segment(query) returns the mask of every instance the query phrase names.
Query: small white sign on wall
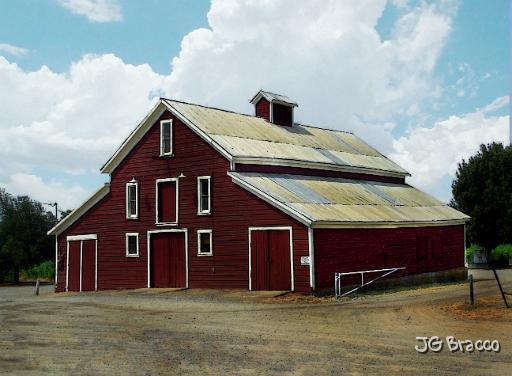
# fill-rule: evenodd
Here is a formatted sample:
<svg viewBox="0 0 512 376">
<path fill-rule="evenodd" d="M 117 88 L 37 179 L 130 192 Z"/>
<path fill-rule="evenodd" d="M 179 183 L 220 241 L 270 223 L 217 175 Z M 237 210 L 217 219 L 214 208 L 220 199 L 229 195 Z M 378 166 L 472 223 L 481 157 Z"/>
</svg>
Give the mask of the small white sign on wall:
<svg viewBox="0 0 512 376">
<path fill-rule="evenodd" d="M 310 257 L 308 256 L 301 256 L 301 265 L 304 265 L 309 266 L 310 264 Z"/>
</svg>

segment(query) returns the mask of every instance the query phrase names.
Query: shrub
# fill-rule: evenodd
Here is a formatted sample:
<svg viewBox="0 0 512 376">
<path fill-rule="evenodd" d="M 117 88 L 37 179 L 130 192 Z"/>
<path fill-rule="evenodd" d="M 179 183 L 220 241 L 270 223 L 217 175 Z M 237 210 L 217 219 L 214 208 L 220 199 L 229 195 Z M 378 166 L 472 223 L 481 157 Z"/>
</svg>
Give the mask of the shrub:
<svg viewBox="0 0 512 376">
<path fill-rule="evenodd" d="M 512 244 L 501 244 L 493 250 L 492 251 L 490 257 L 491 261 L 500 265 L 507 266 L 509 265 L 509 260 L 512 259 Z"/>
<path fill-rule="evenodd" d="M 466 249 L 466 261 L 470 263 L 474 262 L 473 261 L 473 256 L 474 252 L 481 251 L 483 250 L 483 246 L 482 248 L 481 246 L 476 244 L 472 244 L 469 248 Z"/>
<path fill-rule="evenodd" d="M 40 279 L 48 279 L 52 280 L 54 277 L 55 269 L 53 261 L 45 261 L 38 265 L 35 265 L 28 269 L 21 272 L 21 276 L 23 280 Z"/>
</svg>

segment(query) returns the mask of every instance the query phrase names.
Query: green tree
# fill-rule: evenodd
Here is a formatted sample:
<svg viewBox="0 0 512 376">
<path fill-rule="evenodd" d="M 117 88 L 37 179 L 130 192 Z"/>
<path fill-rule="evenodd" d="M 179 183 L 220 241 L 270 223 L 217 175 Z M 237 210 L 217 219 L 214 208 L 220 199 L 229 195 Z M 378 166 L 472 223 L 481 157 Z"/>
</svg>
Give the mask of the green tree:
<svg viewBox="0 0 512 376">
<path fill-rule="evenodd" d="M 20 196 L 14 197 L 0 188 L 0 279 L 9 272 L 13 272 L 13 282 L 18 284 L 20 270 L 25 267 L 52 258 L 53 240 L 45 234 L 52 226 L 56 222 L 53 214 L 45 210 L 41 203 L 32 200 L 26 196 Z"/>
<path fill-rule="evenodd" d="M 499 142 L 486 145 L 481 145 L 479 151 L 467 161 L 463 160 L 459 165 L 455 180 L 452 184 L 452 190 L 453 198 L 450 205 L 472 217 L 467 228 L 468 239 L 471 243 L 479 244 L 489 251 L 500 244 L 512 243 L 512 146 L 504 146 Z"/>
</svg>

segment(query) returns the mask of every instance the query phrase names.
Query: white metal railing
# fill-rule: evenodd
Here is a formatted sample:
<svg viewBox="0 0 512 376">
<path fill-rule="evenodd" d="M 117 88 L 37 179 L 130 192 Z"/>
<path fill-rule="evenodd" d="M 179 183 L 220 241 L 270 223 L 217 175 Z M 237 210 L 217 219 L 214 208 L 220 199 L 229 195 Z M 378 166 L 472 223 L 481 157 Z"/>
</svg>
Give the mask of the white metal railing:
<svg viewBox="0 0 512 376">
<path fill-rule="evenodd" d="M 345 296 L 354 292 L 358 290 L 363 287 L 368 285 L 397 271 L 400 270 L 407 269 L 404 267 L 394 267 L 396 268 L 391 268 L 368 270 L 363 271 L 345 272 L 334 272 L 334 284 L 335 294 L 336 298 Z M 341 277 L 349 275 L 356 275 L 361 274 L 361 285 L 352 289 L 349 291 L 342 294 L 341 287 Z M 385 272 L 384 274 L 377 277 L 367 282 L 364 281 L 364 275 L 371 273 L 377 273 L 380 272 Z"/>
</svg>

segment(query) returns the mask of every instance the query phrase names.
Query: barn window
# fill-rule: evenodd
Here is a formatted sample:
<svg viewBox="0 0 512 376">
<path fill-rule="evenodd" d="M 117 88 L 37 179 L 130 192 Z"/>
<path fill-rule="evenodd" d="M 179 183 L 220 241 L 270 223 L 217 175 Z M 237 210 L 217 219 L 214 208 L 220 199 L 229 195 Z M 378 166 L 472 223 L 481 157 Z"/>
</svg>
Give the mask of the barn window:
<svg viewBox="0 0 512 376">
<path fill-rule="evenodd" d="M 173 142 L 172 131 L 173 129 L 172 124 L 172 120 L 162 120 L 160 123 L 160 156 L 173 156 Z"/>
<path fill-rule="evenodd" d="M 165 179 L 156 179 L 156 224 L 161 225 L 177 225 L 178 221 L 178 207 L 179 199 L 178 178 L 169 178 Z"/>
<path fill-rule="evenodd" d="M 200 215 L 211 214 L 211 176 L 201 176 L 197 178 L 198 205 L 198 214 Z"/>
<path fill-rule="evenodd" d="M 139 255 L 139 234 L 137 233 L 127 233 L 126 236 L 126 256 L 129 257 L 138 257 Z"/>
<path fill-rule="evenodd" d="M 132 180 L 126 184 L 126 217 L 129 219 L 138 219 L 138 182 L 133 177 Z"/>
<path fill-rule="evenodd" d="M 212 246 L 212 230 L 198 230 L 197 232 L 198 238 L 197 236 L 198 248 L 198 255 L 201 256 L 211 256 L 213 255 Z"/>
</svg>

